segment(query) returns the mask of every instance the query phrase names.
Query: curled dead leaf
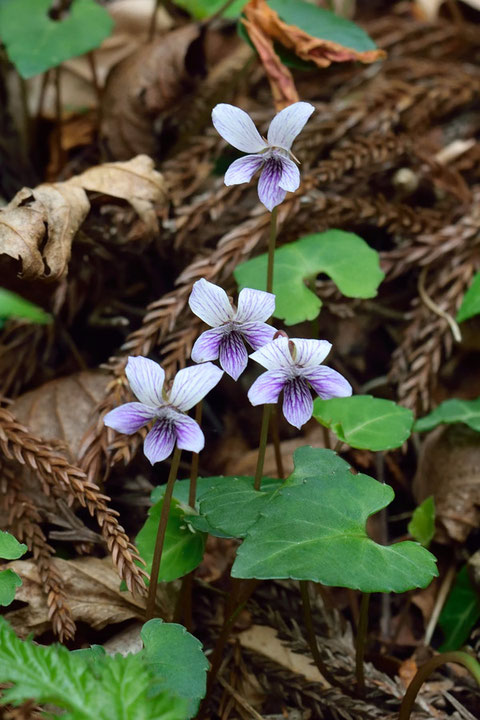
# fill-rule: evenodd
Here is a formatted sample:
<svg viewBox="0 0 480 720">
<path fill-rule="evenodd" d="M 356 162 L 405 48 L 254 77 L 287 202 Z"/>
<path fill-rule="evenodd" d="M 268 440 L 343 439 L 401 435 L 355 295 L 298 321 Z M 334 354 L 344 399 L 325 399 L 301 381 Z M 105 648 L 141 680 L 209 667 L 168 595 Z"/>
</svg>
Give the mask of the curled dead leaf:
<svg viewBox="0 0 480 720">
<path fill-rule="evenodd" d="M 154 205 L 164 200 L 165 188 L 163 177 L 153 167 L 153 160 L 143 155 L 123 163 L 108 163 L 91 168 L 85 172 L 65 182 L 40 185 L 33 189 L 23 187 L 6 207 L 0 210 L 0 253 L 21 261 L 24 277 L 55 280 L 63 277 L 67 274 L 72 244 L 76 233 L 88 214 L 90 207 L 87 191 L 100 193 L 128 201 L 134 208 L 150 233 L 158 229 Z"/>
<path fill-rule="evenodd" d="M 194 89 L 198 77 L 204 75 L 204 64 L 201 29 L 198 25 L 190 24 L 170 32 L 138 49 L 115 66 L 108 75 L 102 101 L 101 135 L 112 156 L 117 159 L 127 159 L 139 153 L 155 154 L 156 148 L 156 131 L 170 119 L 181 116 L 182 110 L 186 110 L 190 101 L 189 92 Z"/>
<path fill-rule="evenodd" d="M 414 482 L 413 489 L 416 500 L 419 503 L 432 494 L 435 500 L 437 533 L 435 539 L 442 542 L 455 541 L 464 542 L 472 529 L 477 528 L 480 521 L 480 434 L 463 425 L 453 425 L 438 428 L 429 434 L 422 447 L 417 473 Z"/>
<path fill-rule="evenodd" d="M 243 10 L 246 19 L 242 19 L 252 43 L 256 47 L 272 88 L 277 111 L 297 100 L 288 98 L 295 97 L 296 92 L 291 75 L 287 68 L 279 69 L 283 65 L 272 44 L 277 42 L 293 52 L 303 61 L 312 62 L 321 68 L 327 67 L 334 62 L 359 61 L 365 63 L 371 63 L 385 57 L 385 52 L 379 49 L 359 51 L 325 39 L 314 37 L 298 27 L 284 22 L 274 10 L 268 6 L 265 0 L 249 0 Z"/>
<path fill-rule="evenodd" d="M 135 598 L 128 592 L 120 592 L 120 584 L 118 576 L 109 558 L 86 557 L 72 560 L 54 559 L 53 563 L 62 579 L 74 621 L 83 621 L 96 629 L 100 629 L 112 623 L 119 623 L 132 618 L 141 618 L 144 613 L 144 602 Z M 16 571 L 22 579 L 22 586 L 17 590 L 16 599 L 25 602 L 27 606 L 7 613 L 6 617 L 20 637 L 24 637 L 31 633 L 38 635 L 49 629 L 50 625 L 48 607 L 43 585 L 38 572 L 36 564 L 32 561 L 15 561 L 4 566 Z"/>
</svg>

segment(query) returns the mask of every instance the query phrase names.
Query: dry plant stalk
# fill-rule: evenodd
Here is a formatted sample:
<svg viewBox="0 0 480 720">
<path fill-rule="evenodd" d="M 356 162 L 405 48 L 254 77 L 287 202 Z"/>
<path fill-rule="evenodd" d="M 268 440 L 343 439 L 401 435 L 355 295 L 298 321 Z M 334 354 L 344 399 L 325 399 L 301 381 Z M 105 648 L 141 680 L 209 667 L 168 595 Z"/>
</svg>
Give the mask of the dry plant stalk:
<svg viewBox="0 0 480 720">
<path fill-rule="evenodd" d="M 24 542 L 32 553 L 38 569 L 47 601 L 49 619 L 54 633 L 62 641 L 74 638 L 76 627 L 68 603 L 62 579 L 52 563 L 54 549 L 48 544 L 45 536 L 40 526 L 42 519 L 40 514 L 31 501 L 21 490 L 21 482 L 18 475 L 9 464 L 3 463 L 1 468 L 2 482 L 3 505 L 8 514 L 8 528 L 20 542 Z"/>
<path fill-rule="evenodd" d="M 12 414 L 4 408 L 0 408 L 0 447 L 5 457 L 33 470 L 39 479 L 45 494 L 65 498 L 70 506 L 76 501 L 89 510 L 90 514 L 96 518 L 118 574 L 126 582 L 128 589 L 135 595 L 145 595 L 145 585 L 142 578 L 147 574 L 134 563 L 139 557 L 135 548 L 118 522 L 118 513 L 108 507 L 109 497 L 101 493 L 99 487 L 87 479 L 84 472 L 70 463 L 42 439 L 30 434 L 26 428 L 16 421 Z"/>
</svg>

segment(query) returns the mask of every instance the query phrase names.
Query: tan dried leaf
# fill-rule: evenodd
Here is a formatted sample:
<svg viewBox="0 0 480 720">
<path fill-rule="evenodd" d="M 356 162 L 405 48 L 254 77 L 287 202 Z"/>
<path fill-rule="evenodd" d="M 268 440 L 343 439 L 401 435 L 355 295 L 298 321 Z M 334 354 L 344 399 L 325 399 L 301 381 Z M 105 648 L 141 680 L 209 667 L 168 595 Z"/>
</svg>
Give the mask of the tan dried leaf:
<svg viewBox="0 0 480 720">
<path fill-rule="evenodd" d="M 76 233 L 89 212 L 90 206 L 86 191 L 96 192 L 128 201 L 143 221 L 148 232 L 155 232 L 158 227 L 154 204 L 164 201 L 166 190 L 162 175 L 155 170 L 151 159 L 143 155 L 124 163 L 108 163 L 93 167 L 80 175 L 62 183 L 42 184 L 33 189 L 23 187 L 6 207 L 0 210 L 0 253 L 22 261 L 23 275 L 28 278 L 59 279 L 67 275 L 72 243 Z"/>
<path fill-rule="evenodd" d="M 20 396 L 13 404 L 10 409 L 17 419 L 28 427 L 32 433 L 41 437 L 48 441 L 53 440 L 60 442 L 65 449 L 66 456 L 70 462 L 75 462 L 84 434 L 91 425 L 97 405 L 104 395 L 109 378 L 104 373 L 96 371 L 85 371 L 54 380 Z"/>
<path fill-rule="evenodd" d="M 166 193 L 165 183 L 162 175 L 154 169 L 153 159 L 145 155 L 139 155 L 126 162 L 107 163 L 90 168 L 80 175 L 72 178 L 64 184 L 70 187 L 81 188 L 90 191 L 100 193 L 128 201 L 132 206 L 150 231 L 156 231 L 157 223 L 154 204 L 164 200 Z"/>
<path fill-rule="evenodd" d="M 165 34 L 156 40 L 141 47 L 114 67 L 107 78 L 102 104 L 102 114 L 101 133 L 113 157 L 117 159 L 128 159 L 140 153 L 154 154 L 156 149 L 155 129 L 159 121 L 163 122 L 175 113 L 179 113 L 182 106 L 186 110 L 189 99 L 187 93 L 195 84 L 193 73 L 189 71 L 187 57 L 192 45 L 200 36 L 201 31 L 198 25 L 190 24 Z M 197 63 L 199 71 L 201 63 Z"/>
<path fill-rule="evenodd" d="M 137 600 L 128 592 L 120 592 L 120 581 L 109 557 L 102 559 L 91 557 L 85 557 L 72 560 L 54 559 L 53 564 L 61 576 L 73 619 L 87 623 L 95 629 L 100 629 L 112 623 L 117 623 L 134 618 L 141 618 L 144 613 L 144 604 L 141 599 Z M 30 633 L 38 635 L 49 629 L 50 625 L 48 614 L 48 608 L 43 586 L 36 565 L 33 561 L 15 561 L 4 566 L 16 571 L 22 579 L 22 586 L 17 590 L 16 599 L 27 603 L 26 607 L 7 613 L 6 617 L 18 634 L 23 638 Z"/>
<path fill-rule="evenodd" d="M 464 542 L 472 529 L 477 528 L 480 521 L 480 435 L 463 424 L 438 428 L 429 435 L 423 444 L 413 488 L 415 497 L 419 503 L 432 494 L 435 500 L 437 532 L 436 539 L 445 542 L 452 540 Z"/>
</svg>

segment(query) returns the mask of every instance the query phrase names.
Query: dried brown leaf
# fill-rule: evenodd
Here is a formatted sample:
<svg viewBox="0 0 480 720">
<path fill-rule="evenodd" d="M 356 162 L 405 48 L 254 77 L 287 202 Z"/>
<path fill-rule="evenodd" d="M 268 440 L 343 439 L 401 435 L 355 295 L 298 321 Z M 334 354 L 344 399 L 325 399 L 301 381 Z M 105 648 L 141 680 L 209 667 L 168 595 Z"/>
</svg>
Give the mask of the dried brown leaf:
<svg viewBox="0 0 480 720">
<path fill-rule="evenodd" d="M 414 483 L 414 492 L 416 500 L 420 502 L 430 495 L 434 496 L 435 501 L 437 530 L 436 539 L 445 542 L 452 540 L 464 542 L 472 529 L 477 528 L 480 521 L 480 441 L 478 433 L 461 424 L 438 428 L 429 435 L 423 444 L 418 469 Z"/>
<path fill-rule="evenodd" d="M 90 206 L 86 191 L 97 192 L 130 202 L 151 233 L 158 228 L 154 205 L 164 199 L 165 189 L 163 178 L 153 167 L 153 161 L 145 156 L 139 156 L 126 163 L 108 163 L 91 168 L 82 174 L 62 183 L 43 184 L 33 189 L 23 188 L 6 207 L 0 210 L 0 252 L 21 261 L 24 277 L 58 279 L 67 274 L 74 236 L 89 212 Z"/>
<path fill-rule="evenodd" d="M 87 557 L 70 560 L 55 558 L 52 562 L 61 578 L 73 619 L 87 623 L 95 629 L 100 629 L 112 623 L 117 623 L 134 618 L 141 618 L 144 612 L 143 602 L 134 598 L 129 592 L 120 592 L 120 583 L 118 575 L 113 566 L 110 558 L 99 559 L 94 557 Z M 28 603 L 26 607 L 8 613 L 6 617 L 20 636 L 24 637 L 30 633 L 38 636 L 50 627 L 49 609 L 36 563 L 29 561 L 15 561 L 5 566 L 18 573 L 22 579 L 22 586 L 17 590 L 16 599 Z"/>
<path fill-rule="evenodd" d="M 194 87 L 194 74 L 189 66 L 188 55 L 192 48 L 192 44 L 200 37 L 200 27 L 194 24 L 190 24 L 167 33 L 153 42 L 144 45 L 115 66 L 107 78 L 102 104 L 101 133 L 113 157 L 117 159 L 127 159 L 139 153 L 154 154 L 156 149 L 155 126 L 159 119 L 163 121 L 186 105 L 186 93 Z M 202 63 L 198 63 L 196 71 L 201 70 Z"/>
</svg>

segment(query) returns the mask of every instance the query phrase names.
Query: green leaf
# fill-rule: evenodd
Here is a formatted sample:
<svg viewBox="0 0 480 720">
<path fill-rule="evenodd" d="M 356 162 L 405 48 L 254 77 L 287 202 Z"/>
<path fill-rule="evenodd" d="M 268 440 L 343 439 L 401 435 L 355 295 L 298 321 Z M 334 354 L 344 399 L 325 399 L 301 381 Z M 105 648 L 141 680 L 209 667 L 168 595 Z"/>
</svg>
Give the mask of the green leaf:
<svg viewBox="0 0 480 720">
<path fill-rule="evenodd" d="M 480 398 L 471 401 L 456 399 L 446 400 L 430 413 L 426 416 L 417 420 L 412 429 L 417 432 L 421 432 L 428 431 L 442 424 L 464 423 L 476 431 L 480 431 Z"/>
<path fill-rule="evenodd" d="M 145 661 L 155 678 L 151 691 L 158 692 L 169 691 L 188 702 L 188 718 L 195 716 L 198 710 L 200 700 L 206 695 L 206 675 L 209 664 L 202 650 L 202 644 L 181 625 L 172 623 L 167 624 L 159 619 L 154 619 L 147 622 L 142 628 L 141 635 L 145 647 L 144 652 Z"/>
<path fill-rule="evenodd" d="M 295 480 L 302 483 L 280 489 L 264 508 L 258 521 L 249 529 L 245 540 L 239 549 L 232 570 L 232 576 L 240 578 L 312 580 L 326 585 L 347 587 L 365 592 L 403 592 L 416 587 L 426 587 L 437 572 L 434 556 L 417 543 L 407 541 L 384 547 L 370 539 L 366 531 L 366 518 L 387 506 L 395 495 L 391 488 L 364 474 L 353 475 L 347 463 L 330 450 L 303 447 L 294 452 Z"/>
<path fill-rule="evenodd" d="M 480 313 L 480 271 L 474 277 L 470 286 L 464 296 L 463 300 L 456 317 L 457 322 L 462 322 Z"/>
<path fill-rule="evenodd" d="M 408 531 L 413 538 L 419 542 L 425 547 L 428 547 L 435 534 L 435 505 L 433 496 L 428 496 L 414 511 L 411 520 L 408 525 Z"/>
<path fill-rule="evenodd" d="M 441 653 L 456 650 L 462 646 L 468 638 L 473 627 L 480 617 L 480 599 L 472 585 L 465 565 L 459 572 L 439 618 L 439 624 L 445 636 L 445 641 L 440 648 Z"/>
<path fill-rule="evenodd" d="M 43 324 L 48 324 L 52 322 L 52 316 L 36 305 L 26 300 L 20 296 L 3 288 L 0 288 L 0 319 L 20 318 L 29 320 L 34 323 Z"/>
<path fill-rule="evenodd" d="M 287 24 L 295 25 L 312 36 L 342 45 L 360 52 L 375 50 L 376 45 L 364 30 L 354 23 L 330 11 L 300 0 L 268 0 L 268 4 Z"/>
<path fill-rule="evenodd" d="M 14 536 L 7 532 L 0 531 L 0 558 L 10 560 L 19 559 L 28 549 L 26 545 L 18 542 Z"/>
<path fill-rule="evenodd" d="M 113 20 L 105 9 L 94 0 L 73 0 L 68 16 L 60 21 L 53 20 L 47 15 L 52 5 L 52 0 L 1 0 L 0 5 L 0 28 L 1 38 L 6 46 L 8 55 L 22 77 L 28 78 L 59 65 L 65 60 L 85 53 L 99 46 L 110 33 L 113 27 Z"/>
<path fill-rule="evenodd" d="M 193 511 L 172 498 L 159 574 L 159 581 L 168 582 L 183 576 L 195 569 L 200 563 L 203 557 L 206 535 L 194 530 L 189 521 L 189 517 L 193 515 Z M 146 563 L 146 571 L 150 572 L 160 516 L 163 504 L 162 499 L 150 508 L 148 518 L 136 538 L 137 547 L 141 556 Z"/>
<path fill-rule="evenodd" d="M 22 586 L 22 580 L 12 569 L 7 569 L 0 571 L 0 605 L 7 606 L 14 600 L 15 596 L 16 588 Z"/>
<path fill-rule="evenodd" d="M 3 683 L 12 683 L 12 687 L 2 689 L 0 704 L 19 704 L 32 698 L 41 704 L 50 704 L 67 712 L 61 716 L 70 720 L 187 720 L 186 702 L 166 692 L 153 695 L 156 679 L 150 670 L 143 651 L 135 655 L 109 657 L 94 653 L 95 663 L 91 656 L 69 651 L 61 645 L 43 646 L 19 639 L 6 621 L 0 617 L 0 675 Z"/>
<path fill-rule="evenodd" d="M 313 415 L 322 425 L 333 430 L 340 440 L 348 443 L 351 447 L 376 451 L 392 449 L 401 446 L 410 435 L 414 419 L 412 411 L 400 406 L 389 400 L 375 398 L 369 395 L 357 395 L 347 398 L 334 398 L 329 400 L 315 399 Z"/>
<path fill-rule="evenodd" d="M 218 484 L 213 486 L 202 498 L 200 505 L 200 514 L 205 517 L 209 527 L 216 532 L 220 531 L 229 537 L 244 538 L 248 530 L 257 520 L 264 507 L 271 499 L 275 491 L 285 483 L 281 480 L 266 478 L 262 480 L 261 491 L 256 491 L 253 486 L 255 478 L 247 476 L 240 477 L 218 477 Z"/>
<path fill-rule="evenodd" d="M 363 239 L 354 234 L 338 230 L 331 230 L 306 236 L 275 251 L 275 257 L 273 291 L 276 296 L 276 308 L 273 316 L 284 320 L 287 325 L 291 325 L 316 318 L 321 308 L 321 300 L 304 283 L 313 280 L 320 273 L 327 273 L 336 284 L 342 293 L 348 297 L 368 298 L 376 295 L 377 289 L 385 274 L 380 269 L 378 253 L 369 247 Z M 267 255 L 263 254 L 236 267 L 234 275 L 240 289 L 247 287 L 262 290 L 266 289 Z"/>
<path fill-rule="evenodd" d="M 216 13 L 225 4 L 225 0 L 175 0 L 175 4 L 189 12 L 195 19 L 202 20 Z M 244 6 L 248 0 L 235 0 L 222 15 L 222 17 L 231 18 L 235 18 L 239 16 Z"/>
</svg>

